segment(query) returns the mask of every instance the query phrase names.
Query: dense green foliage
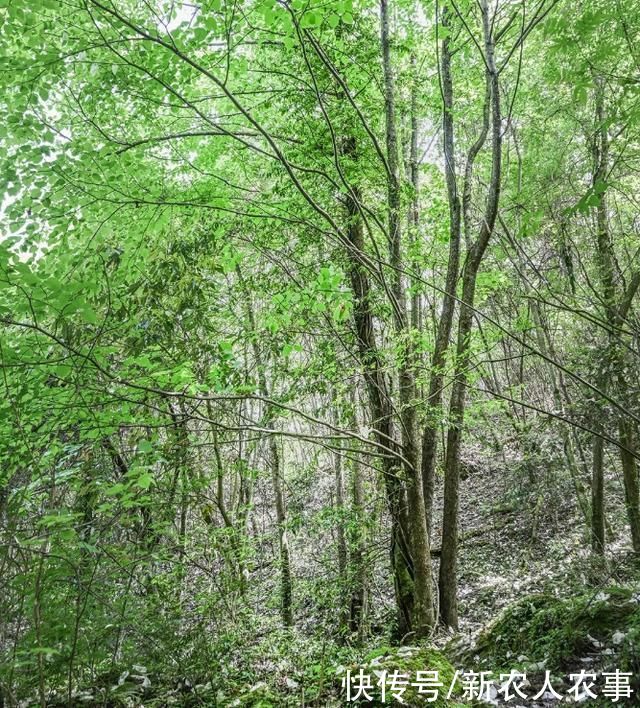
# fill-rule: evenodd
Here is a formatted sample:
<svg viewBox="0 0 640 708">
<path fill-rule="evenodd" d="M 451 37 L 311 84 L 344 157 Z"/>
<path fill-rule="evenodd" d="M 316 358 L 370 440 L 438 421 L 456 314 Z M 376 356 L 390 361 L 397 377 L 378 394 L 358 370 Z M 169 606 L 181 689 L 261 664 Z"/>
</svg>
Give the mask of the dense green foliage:
<svg viewBox="0 0 640 708">
<path fill-rule="evenodd" d="M 571 603 L 546 594 L 524 599 L 481 636 L 479 653 L 504 668 L 519 652 L 561 671 L 588 634 L 605 643 L 625 624 L 625 664 L 636 670 L 640 628 L 632 569 L 640 549 L 639 440 L 640 140 L 640 7 L 629 0 L 435 2 L 347 0 L 0 0 L 1 65 L 0 398 L 0 705 L 285 705 L 339 704 L 341 670 L 370 660 L 371 649 L 397 664 L 402 642 L 421 647 L 413 660 L 453 671 L 448 659 L 426 645 L 443 643 L 443 628 L 477 628 L 509 598 L 482 603 L 495 568 L 524 595 L 561 576 L 580 588 Z M 612 578 L 626 584 L 606 601 L 592 600 Z"/>
</svg>

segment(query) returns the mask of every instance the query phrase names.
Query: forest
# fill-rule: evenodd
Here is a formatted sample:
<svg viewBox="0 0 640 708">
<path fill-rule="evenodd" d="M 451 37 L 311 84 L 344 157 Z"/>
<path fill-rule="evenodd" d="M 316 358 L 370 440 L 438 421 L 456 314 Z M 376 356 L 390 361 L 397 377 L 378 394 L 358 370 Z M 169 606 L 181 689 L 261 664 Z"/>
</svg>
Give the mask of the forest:
<svg viewBox="0 0 640 708">
<path fill-rule="evenodd" d="M 348 705 L 471 706 L 640 705 L 640 5 L 632 0 L 0 0 L 0 654 L 0 708 L 221 706 L 329 708 Z"/>
</svg>

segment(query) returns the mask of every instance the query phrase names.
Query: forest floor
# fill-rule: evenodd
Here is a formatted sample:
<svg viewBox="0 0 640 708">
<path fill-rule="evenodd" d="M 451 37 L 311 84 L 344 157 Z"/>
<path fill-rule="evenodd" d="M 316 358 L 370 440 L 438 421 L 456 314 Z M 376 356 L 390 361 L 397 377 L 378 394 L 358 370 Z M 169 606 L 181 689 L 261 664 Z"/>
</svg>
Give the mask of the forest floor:
<svg viewBox="0 0 640 708">
<path fill-rule="evenodd" d="M 465 465 L 460 490 L 459 605 L 461 634 L 474 634 L 493 619 L 505 607 L 527 595 L 547 591 L 552 583 L 555 592 L 562 596 L 593 585 L 587 524 L 575 502 L 573 490 L 558 487 L 551 493 L 543 481 L 532 476 L 524 479 L 516 461 L 497 457 L 480 463 L 470 461 Z M 608 517 L 608 550 L 611 561 L 606 574 L 601 578 L 603 587 L 610 580 L 626 577 L 626 562 L 631 549 L 627 531 L 619 521 L 624 518 L 624 509 L 611 508 Z M 441 545 L 441 520 L 436 512 L 432 542 L 434 553 L 438 553 Z M 442 485 L 438 485 L 435 508 L 442 509 Z"/>
<path fill-rule="evenodd" d="M 571 656 L 571 640 L 566 642 L 566 677 L 572 671 L 597 670 L 608 663 L 617 647 L 612 647 L 611 635 L 626 636 L 635 619 L 608 617 L 610 596 L 608 588 L 621 586 L 636 588 L 632 601 L 638 603 L 640 587 L 633 564 L 623 508 L 610 508 L 608 516 L 609 563 L 603 568 L 593 568 L 586 523 L 571 491 L 559 488 L 553 493 L 532 475 L 524 477 L 517 463 L 503 458 L 486 463 L 466 465 L 460 491 L 460 520 L 459 592 L 460 632 L 448 643 L 446 634 L 435 637 L 435 645 L 444 649 L 456 667 L 478 658 L 477 651 L 491 657 L 491 648 L 487 653 L 487 641 L 501 640 L 500 631 L 526 632 L 530 627 L 511 626 L 500 618 L 531 597 L 556 597 L 570 609 L 574 597 L 586 597 L 586 607 L 601 600 L 602 610 L 593 610 L 591 633 L 587 622 L 583 632 L 585 641 L 576 641 L 575 656 Z M 550 698 L 538 701 L 520 701 L 526 708 L 544 708 L 565 702 Z M 513 655 L 514 667 L 496 666 L 499 670 L 522 669 L 529 661 L 526 648 L 521 655 Z M 440 519 L 435 518 L 432 544 L 437 554 L 440 547 Z M 495 705 L 518 705 L 513 700 L 506 702 L 498 697 L 491 702 Z M 486 664 L 482 666 L 463 666 L 474 671 L 494 668 Z M 548 635 L 561 630 L 552 623 L 546 630 Z M 528 637 L 531 645 L 544 641 L 543 637 Z M 599 627 L 601 620 L 605 624 L 618 622 L 618 626 Z M 631 699 L 630 705 L 640 705 L 639 697 Z M 442 508 L 441 498 L 437 498 L 435 508 Z M 614 485 L 620 481 L 612 478 L 607 482 Z M 640 649 L 634 642 L 632 653 Z M 595 705 L 613 705 L 606 701 Z"/>
<path fill-rule="evenodd" d="M 155 669 L 148 669 L 152 689 L 141 692 L 140 676 L 114 677 L 109 683 L 118 683 L 116 694 L 131 692 L 108 705 L 146 706 L 191 705 L 328 708 L 347 705 L 340 684 L 347 668 L 367 667 L 372 671 L 386 666 L 412 671 L 442 666 L 441 671 L 526 671 L 538 686 L 539 670 L 548 659 L 559 682 L 573 670 L 602 668 L 623 645 L 616 637 L 629 636 L 628 651 L 636 652 L 640 638 L 640 585 L 629 591 L 630 572 L 622 509 L 609 508 L 611 562 L 595 581 L 585 522 L 566 483 L 549 484 L 549 469 L 544 479 L 524 473 L 519 461 L 500 454 L 493 458 L 477 453 L 465 463 L 460 492 L 460 532 L 459 587 L 460 631 L 455 637 L 441 630 L 430 642 L 434 649 L 398 647 L 387 634 L 393 603 L 384 578 L 374 578 L 375 607 L 388 606 L 372 617 L 372 635 L 363 647 L 344 646 L 331 635 L 335 625 L 335 607 L 330 599 L 323 601 L 316 569 L 326 563 L 323 546 L 312 548 L 296 571 L 299 600 L 295 630 L 282 630 L 275 604 L 270 615 L 238 615 L 235 633 L 218 640 L 212 626 L 210 662 L 192 656 L 197 665 L 205 667 L 170 682 Z M 277 576 L 270 565 L 256 571 L 256 607 L 263 605 L 265 592 L 277 598 Z M 559 700 L 508 702 L 495 698 L 492 704 L 544 708 L 560 704 Z M 435 573 L 440 544 L 440 519 L 435 517 L 432 542 Z M 442 489 L 438 487 L 435 509 L 442 508 Z M 461 704 L 437 701 L 436 708 Z M 83 695 L 97 697 L 93 686 Z M 409 698 L 404 705 L 424 705 Z"/>
</svg>

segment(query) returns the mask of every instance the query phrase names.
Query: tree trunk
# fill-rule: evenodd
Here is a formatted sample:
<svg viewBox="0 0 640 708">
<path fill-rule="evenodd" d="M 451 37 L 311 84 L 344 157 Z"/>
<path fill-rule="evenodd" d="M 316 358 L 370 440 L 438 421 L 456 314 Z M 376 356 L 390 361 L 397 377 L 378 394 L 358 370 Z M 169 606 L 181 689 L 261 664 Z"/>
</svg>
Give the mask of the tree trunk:
<svg viewBox="0 0 640 708">
<path fill-rule="evenodd" d="M 457 586 L 459 463 L 467 377 L 477 275 L 494 228 L 498 210 L 500 191 L 502 134 L 499 83 L 494 57 L 494 48 L 486 0 L 481 5 L 487 73 L 487 80 L 491 88 L 492 134 L 492 168 L 485 213 L 477 240 L 468 248 L 463 275 L 463 287 L 458 329 L 455 371 L 450 403 L 446 453 L 441 564 L 439 578 L 440 602 L 440 620 L 445 625 L 457 629 L 458 623 L 457 600 Z"/>
<path fill-rule="evenodd" d="M 276 522 L 278 535 L 280 560 L 280 575 L 281 613 L 283 624 L 288 627 L 293 625 L 292 595 L 292 578 L 289 547 L 286 526 L 286 506 L 282 478 L 281 461 L 276 439 L 272 434 L 268 440 L 268 456 L 275 502 Z M 257 370 L 258 388 L 262 397 L 266 399 L 270 398 L 262 352 L 258 344 L 255 316 L 252 305 L 250 295 L 245 286 L 245 307 L 251 333 L 251 343 Z M 265 402 L 265 412 L 263 418 L 263 425 L 268 428 L 273 423 L 274 411 L 269 404 Z M 236 271 L 242 283 L 242 276 L 238 266 Z"/>
<path fill-rule="evenodd" d="M 282 482 L 280 457 L 275 437 L 271 436 L 269 440 L 269 449 L 270 463 L 275 500 L 276 518 L 278 533 L 280 556 L 281 588 L 281 607 L 283 624 L 287 627 L 293 626 L 292 593 L 292 579 L 289 547 L 286 528 L 286 512 L 285 499 Z"/>
<path fill-rule="evenodd" d="M 441 72 L 443 93 L 443 122 L 445 174 L 449 207 L 449 250 L 445 289 L 431 364 L 431 370 L 427 400 L 427 418 L 422 438 L 422 480 L 428 531 L 431 532 L 438 434 L 442 417 L 442 392 L 444 380 L 444 369 L 451 333 L 455 308 L 455 294 L 459 271 L 461 224 L 461 210 L 456 178 L 453 112 L 453 88 L 451 72 L 451 57 L 448 36 L 442 42 Z M 448 27 L 448 14 L 445 8 L 443 19 L 443 26 Z"/>
<path fill-rule="evenodd" d="M 364 514 L 364 487 L 360 462 L 354 459 L 352 471 L 352 508 L 355 520 L 355 526 L 353 544 L 353 549 L 351 555 L 351 567 L 353 574 L 353 578 L 350 611 L 350 630 L 357 635 L 358 643 L 364 642 L 367 596 L 367 572 L 365 564 L 365 548 L 366 538 L 363 527 L 365 523 Z"/>
<path fill-rule="evenodd" d="M 400 193 L 393 71 L 390 56 L 388 0 L 381 0 L 381 41 L 385 90 L 386 144 L 389 170 L 388 179 L 388 220 L 393 283 L 392 289 L 396 328 L 400 341 L 398 380 L 399 386 L 399 412 L 402 442 L 403 466 L 406 485 L 414 592 L 410 621 L 411 632 L 418 637 L 427 635 L 434 623 L 434 615 L 429 540 L 427 531 L 423 491 L 420 473 L 415 406 L 416 398 L 415 367 L 415 349 L 411 342 L 411 331 L 408 317 L 406 296 L 402 273 L 403 268 L 400 215 Z"/>
<path fill-rule="evenodd" d="M 626 506 L 631 535 L 633 549 L 635 553 L 640 554 L 640 491 L 638 481 L 638 471 L 635 457 L 632 453 L 636 450 L 632 424 L 627 420 L 621 420 L 619 424 L 619 434 L 621 446 L 620 453 L 623 471 L 623 478 Z"/>
<path fill-rule="evenodd" d="M 450 222 L 450 238 L 445 290 L 432 361 L 427 406 L 427 419 L 422 441 L 422 473 L 428 529 L 431 530 L 438 433 L 442 416 L 442 396 L 446 358 L 449 347 L 455 307 L 455 298 L 460 266 L 461 230 L 461 206 L 457 188 L 453 112 L 453 86 L 451 72 L 451 55 L 448 35 L 442 42 L 441 76 L 443 99 L 443 121 L 445 172 Z M 466 240 L 470 248 L 470 219 L 472 176 L 475 159 L 486 141 L 489 125 L 491 98 L 491 80 L 487 73 L 482 126 L 479 135 L 467 154 L 463 184 L 462 209 Z M 449 27 L 448 12 L 446 7 L 443 14 L 443 27 Z"/>
<path fill-rule="evenodd" d="M 349 627 L 350 631 L 356 634 L 358 643 L 362 644 L 365 637 L 365 629 L 367 602 L 367 570 L 365 562 L 366 546 L 365 496 L 362 469 L 359 459 L 354 457 L 351 468 L 351 486 L 352 498 L 351 505 L 352 517 L 354 522 L 351 526 L 350 542 L 351 554 L 350 572 L 352 576 Z M 356 393 L 352 392 L 352 405 L 351 426 L 354 431 L 358 429 L 356 409 L 357 401 Z"/>
<path fill-rule="evenodd" d="M 340 600 L 340 614 L 339 623 L 341 630 L 346 627 L 349 614 L 349 606 L 348 591 L 349 587 L 348 574 L 348 550 L 345 529 L 345 520 L 344 516 L 345 508 L 344 476 L 341 451 L 337 451 L 334 457 L 335 489 L 336 500 L 335 505 L 337 520 L 336 524 L 337 550 L 338 580 Z"/>
<path fill-rule="evenodd" d="M 354 301 L 353 311 L 359 357 L 362 368 L 369 401 L 371 423 L 377 443 L 393 453 L 394 447 L 388 386 L 378 354 L 374 331 L 373 317 L 370 306 L 370 286 L 366 271 L 358 257 L 364 250 L 363 230 L 358 207 L 359 194 L 357 188 L 353 188 L 347 199 L 348 219 L 348 236 L 352 247 L 349 251 L 350 264 L 349 273 Z M 410 550 L 405 497 L 395 458 L 389 454 L 381 459 L 387 505 L 391 519 L 391 540 L 390 555 L 398 616 L 398 630 L 401 635 L 410 631 L 413 599 L 413 571 Z M 345 151 L 353 156 L 356 148 L 355 140 L 349 138 L 345 144 Z"/>
<path fill-rule="evenodd" d="M 592 460 L 591 533 L 592 550 L 599 555 L 603 555 L 605 547 L 605 523 L 604 500 L 604 474 L 603 470 L 604 454 L 604 443 L 602 437 L 596 436 L 593 441 L 592 456 Z"/>
</svg>

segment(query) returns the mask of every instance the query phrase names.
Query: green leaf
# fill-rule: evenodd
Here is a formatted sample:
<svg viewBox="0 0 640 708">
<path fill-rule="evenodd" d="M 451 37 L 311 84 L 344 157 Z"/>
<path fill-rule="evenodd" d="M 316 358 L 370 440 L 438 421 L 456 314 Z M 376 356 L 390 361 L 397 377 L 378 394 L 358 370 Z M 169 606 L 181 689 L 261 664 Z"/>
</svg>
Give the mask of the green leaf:
<svg viewBox="0 0 640 708">
<path fill-rule="evenodd" d="M 144 453 L 148 453 L 153 450 L 153 446 L 151 442 L 147 439 L 143 439 L 138 442 L 137 447 L 138 452 Z"/>
<path fill-rule="evenodd" d="M 147 490 L 154 482 L 154 478 L 151 472 L 146 471 L 139 477 L 137 478 L 136 482 L 136 486 L 142 489 Z"/>
</svg>

